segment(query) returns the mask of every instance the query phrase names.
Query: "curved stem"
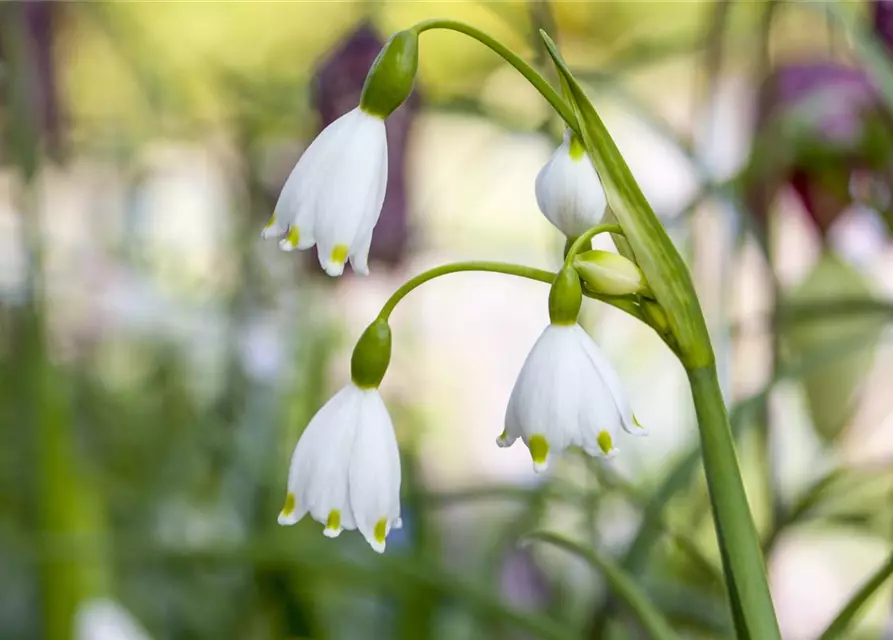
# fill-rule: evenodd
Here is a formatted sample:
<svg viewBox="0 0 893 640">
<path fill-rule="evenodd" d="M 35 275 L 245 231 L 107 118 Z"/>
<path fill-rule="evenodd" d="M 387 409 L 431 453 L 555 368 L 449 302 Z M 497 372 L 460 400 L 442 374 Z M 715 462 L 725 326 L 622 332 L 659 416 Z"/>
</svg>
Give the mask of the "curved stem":
<svg viewBox="0 0 893 640">
<path fill-rule="evenodd" d="M 554 280 L 555 274 L 545 270 L 508 263 L 485 261 L 469 261 L 442 265 L 423 272 L 410 279 L 396 290 L 385 303 L 378 317 L 386 321 L 396 306 L 406 295 L 419 286 L 432 279 L 452 273 L 475 271 L 499 273 L 550 283 Z"/>
<path fill-rule="evenodd" d="M 452 30 L 468 36 L 480 42 L 495 52 L 521 73 L 550 104 L 577 134 L 576 118 L 572 109 L 561 96 L 537 70 L 506 46 L 482 31 L 459 21 L 444 19 L 431 19 L 419 23 L 410 29 L 419 34 L 425 31 L 436 29 Z"/>
<path fill-rule="evenodd" d="M 387 321 L 397 304 L 415 288 L 435 278 L 453 273 L 476 271 L 498 273 L 515 276 L 550 284 L 555 280 L 556 273 L 536 268 L 508 263 L 489 261 L 468 261 L 448 264 L 439 266 L 418 274 L 399 287 L 384 304 L 379 315 L 381 319 Z M 583 293 L 588 297 L 599 300 L 626 312 L 639 320 L 644 321 L 636 305 L 628 297 L 620 296 L 606 296 L 584 289 Z"/>
<path fill-rule="evenodd" d="M 576 238 L 567 251 L 564 266 L 566 268 L 572 266 L 574 257 L 580 252 L 583 247 L 587 245 L 595 235 L 602 233 L 608 233 L 623 234 L 621 227 L 617 224 L 600 224 L 589 229 L 580 236 Z"/>
</svg>

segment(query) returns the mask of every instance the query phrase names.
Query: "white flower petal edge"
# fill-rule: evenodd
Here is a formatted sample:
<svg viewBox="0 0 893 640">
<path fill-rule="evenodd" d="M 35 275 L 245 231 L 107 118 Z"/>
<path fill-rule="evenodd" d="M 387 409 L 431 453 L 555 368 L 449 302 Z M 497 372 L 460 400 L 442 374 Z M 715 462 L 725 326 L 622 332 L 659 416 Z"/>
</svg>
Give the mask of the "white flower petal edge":
<svg viewBox="0 0 893 640">
<path fill-rule="evenodd" d="M 535 190 L 538 206 L 547 219 L 567 237 L 577 237 L 600 222 L 603 216 L 607 203 L 603 187 L 589 157 L 578 142 L 572 142 L 571 132 L 567 129 L 562 143 L 539 173 L 535 182 Z"/>
<path fill-rule="evenodd" d="M 517 438 L 521 438 L 530 450 L 535 472 L 547 470 L 551 458 L 570 446 L 579 446 L 589 455 L 610 458 L 618 452 L 615 443 L 621 426 L 628 422 L 632 427 L 634 419 L 616 374 L 593 341 L 579 325 L 561 325 L 551 324 L 543 332 L 528 355 L 512 391 L 505 418 L 505 429 L 496 442 L 501 447 L 511 446 Z"/>
<path fill-rule="evenodd" d="M 317 245 L 320 266 L 331 276 L 341 275 L 348 258 L 357 274 L 368 275 L 368 255 L 373 230 L 379 218 L 385 195 L 388 172 L 386 128 L 382 118 L 364 112 L 358 107 L 329 124 L 304 152 L 284 185 L 273 215 L 262 233 L 263 238 L 279 237 L 282 250 L 307 249 Z"/>
<path fill-rule="evenodd" d="M 103 597 L 89 599 L 78 604 L 74 618 L 74 640 L 150 640 L 151 636 L 132 615 L 129 611 L 112 599 Z"/>
<path fill-rule="evenodd" d="M 386 538 L 391 529 L 401 527 L 399 498 L 401 475 L 399 452 L 390 416 L 377 389 L 362 389 L 351 382 L 334 395 L 314 416 L 295 447 L 289 470 L 286 501 L 278 517 L 279 525 L 293 525 L 309 512 L 314 519 L 325 525 L 324 536 L 337 537 L 343 529 L 359 529 L 375 551 L 384 552 Z"/>
</svg>

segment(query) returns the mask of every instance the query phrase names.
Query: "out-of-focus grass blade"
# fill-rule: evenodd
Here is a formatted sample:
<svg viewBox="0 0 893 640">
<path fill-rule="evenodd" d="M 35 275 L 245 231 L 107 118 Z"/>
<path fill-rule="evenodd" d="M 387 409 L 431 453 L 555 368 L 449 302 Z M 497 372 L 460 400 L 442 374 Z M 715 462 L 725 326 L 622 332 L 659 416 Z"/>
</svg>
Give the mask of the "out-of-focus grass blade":
<svg viewBox="0 0 893 640">
<path fill-rule="evenodd" d="M 891 555 L 885 564 L 878 569 L 865 583 L 836 617 L 818 640 L 831 640 L 842 637 L 861 609 L 883 584 L 893 573 L 893 555 Z"/>
<path fill-rule="evenodd" d="M 529 540 L 539 540 L 563 549 L 585 560 L 603 575 L 611 590 L 620 600 L 626 604 L 642 625 L 648 636 L 654 640 L 670 640 L 678 637 L 669 623 L 655 606 L 644 594 L 629 575 L 625 572 L 610 558 L 598 552 L 584 547 L 555 533 L 544 531 L 537 531 L 525 536 Z"/>
</svg>

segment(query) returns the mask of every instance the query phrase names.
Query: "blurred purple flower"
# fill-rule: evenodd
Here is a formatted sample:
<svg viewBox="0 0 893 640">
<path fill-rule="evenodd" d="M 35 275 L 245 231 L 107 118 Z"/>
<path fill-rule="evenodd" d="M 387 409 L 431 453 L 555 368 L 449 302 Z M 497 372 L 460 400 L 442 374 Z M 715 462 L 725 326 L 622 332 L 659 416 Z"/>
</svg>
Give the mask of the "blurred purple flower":
<svg viewBox="0 0 893 640">
<path fill-rule="evenodd" d="M 503 597 L 513 608 L 526 611 L 540 611 L 546 608 L 551 599 L 552 591 L 548 577 L 527 548 L 517 547 L 507 552 L 501 565 L 499 578 L 500 584 L 500 591 Z"/>
<path fill-rule="evenodd" d="M 406 251 L 409 235 L 405 168 L 408 134 L 419 103 L 418 95 L 415 91 L 406 102 L 386 119 L 388 151 L 389 180 L 381 215 L 373 236 L 369 259 L 393 266 L 399 263 Z M 357 105 L 367 72 L 384 44 L 383 40 L 371 25 L 361 24 L 316 69 L 314 98 L 324 127 Z"/>
<path fill-rule="evenodd" d="M 31 61 L 29 71 L 31 75 L 28 85 L 28 101 L 39 132 L 51 153 L 58 151 L 61 125 L 56 73 L 53 56 L 54 42 L 59 19 L 59 8 L 55 3 L 42 0 L 32 0 L 21 5 L 24 33 L 27 39 L 28 55 Z"/>
<path fill-rule="evenodd" d="M 877 0 L 874 4 L 873 24 L 876 34 L 887 44 L 888 48 L 893 48 L 893 0 Z"/>
<path fill-rule="evenodd" d="M 876 198 L 877 185 L 889 184 L 893 138 L 893 121 L 869 78 L 862 70 L 831 62 L 808 62 L 782 66 L 771 73 L 761 86 L 757 118 L 757 134 L 749 168 L 746 173 L 746 199 L 750 208 L 762 224 L 778 191 L 787 185 L 797 194 L 820 234 L 824 236 L 840 214 L 855 201 L 883 200 L 883 196 Z M 888 44 L 893 43 L 893 2 L 875 2 L 875 23 L 878 33 Z"/>
</svg>

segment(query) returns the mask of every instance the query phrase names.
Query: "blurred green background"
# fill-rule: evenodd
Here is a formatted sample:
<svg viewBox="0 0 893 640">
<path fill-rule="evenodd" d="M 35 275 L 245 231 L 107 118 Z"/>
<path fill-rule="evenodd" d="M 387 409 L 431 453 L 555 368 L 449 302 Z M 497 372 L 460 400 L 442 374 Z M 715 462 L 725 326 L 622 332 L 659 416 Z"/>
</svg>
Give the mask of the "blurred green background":
<svg viewBox="0 0 893 640">
<path fill-rule="evenodd" d="M 0 639 L 275 638 L 642 638 L 644 633 L 587 562 L 556 549 L 518 543 L 525 532 L 544 526 L 616 558 L 686 638 L 724 638 L 732 635 L 685 375 L 658 338 L 626 316 L 590 301 L 584 308 L 586 324 L 618 369 L 649 439 L 624 439 L 610 464 L 569 453 L 548 477 L 534 476 L 524 447 L 496 449 L 508 395 L 525 355 L 547 320 L 545 287 L 489 274 L 451 276 L 415 291 L 394 313 L 394 358 L 383 388 L 402 444 L 404 525 L 379 557 L 354 533 L 329 541 L 309 518 L 288 529 L 276 525 L 291 450 L 310 417 L 345 379 L 352 343 L 390 293 L 411 275 L 442 262 L 479 257 L 556 268 L 564 241 L 536 209 L 533 183 L 563 130 L 540 97 L 490 51 L 454 33 L 425 33 L 415 97 L 389 121 L 391 180 L 367 278 L 328 279 L 309 255 L 284 253 L 259 238 L 286 175 L 320 127 L 355 105 L 367 66 L 389 34 L 427 17 L 469 21 L 516 49 L 554 80 L 536 32 L 546 28 L 580 76 L 649 199 L 690 263 L 708 317 L 784 638 L 813 639 L 890 552 L 893 535 L 893 353 L 886 324 L 893 316 L 893 251 L 890 246 L 893 115 L 893 9 L 883 2 L 190 2 L 50 3 L 0 3 Z M 893 590 L 881 588 L 847 638 L 893 637 Z"/>
</svg>

